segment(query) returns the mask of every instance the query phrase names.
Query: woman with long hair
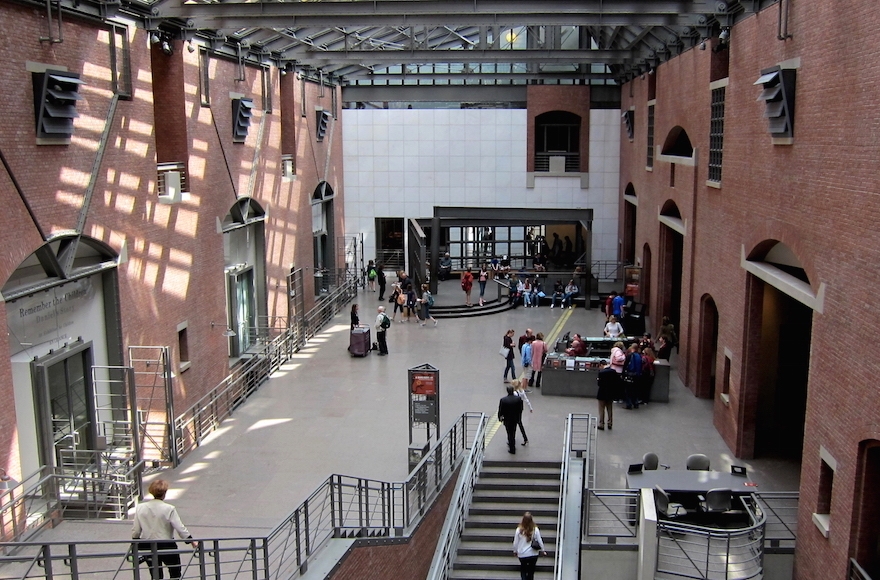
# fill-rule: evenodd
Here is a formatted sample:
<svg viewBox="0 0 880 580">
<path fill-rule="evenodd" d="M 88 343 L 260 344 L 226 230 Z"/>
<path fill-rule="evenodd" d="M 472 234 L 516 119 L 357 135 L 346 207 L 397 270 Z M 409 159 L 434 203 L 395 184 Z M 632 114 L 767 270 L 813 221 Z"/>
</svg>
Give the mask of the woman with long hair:
<svg viewBox="0 0 880 580">
<path fill-rule="evenodd" d="M 539 529 L 535 524 L 531 512 L 525 512 L 519 525 L 514 533 L 513 548 L 514 554 L 520 559 L 520 571 L 522 580 L 533 580 L 538 557 L 542 554 L 547 555 Z"/>
</svg>

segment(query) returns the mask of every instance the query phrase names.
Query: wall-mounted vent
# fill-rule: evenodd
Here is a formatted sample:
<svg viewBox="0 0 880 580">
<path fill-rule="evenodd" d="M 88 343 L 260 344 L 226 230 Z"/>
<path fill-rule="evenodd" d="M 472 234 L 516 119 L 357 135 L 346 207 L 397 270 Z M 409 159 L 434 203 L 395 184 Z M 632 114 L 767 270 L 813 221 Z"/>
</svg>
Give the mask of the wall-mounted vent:
<svg viewBox="0 0 880 580">
<path fill-rule="evenodd" d="M 69 144 L 73 133 L 74 119 L 79 116 L 76 110 L 76 103 L 83 98 L 79 93 L 79 87 L 84 83 L 76 73 L 61 71 L 47 70 L 44 72 L 32 73 L 37 144 L 57 145 L 62 144 Z"/>
</svg>

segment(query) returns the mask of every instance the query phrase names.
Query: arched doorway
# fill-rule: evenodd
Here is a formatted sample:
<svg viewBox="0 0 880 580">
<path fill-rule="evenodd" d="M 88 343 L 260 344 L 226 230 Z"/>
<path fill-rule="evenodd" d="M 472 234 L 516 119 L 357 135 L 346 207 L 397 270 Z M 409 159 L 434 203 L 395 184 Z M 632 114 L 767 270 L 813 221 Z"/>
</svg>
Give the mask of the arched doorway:
<svg viewBox="0 0 880 580">
<path fill-rule="evenodd" d="M 637 199 L 633 185 L 628 183 L 624 193 L 624 202 L 623 243 L 623 248 L 622 258 L 625 264 L 635 264 L 636 252 L 637 205 Z"/>
<path fill-rule="evenodd" d="M 315 283 L 315 295 L 318 300 L 329 291 L 335 277 L 334 222 L 334 210 L 333 201 L 335 194 L 331 186 L 323 180 L 314 190 L 311 201 L 312 217 L 313 252 Z"/>
<path fill-rule="evenodd" d="M 814 294 L 804 268 L 789 247 L 775 240 L 768 240 L 757 246 L 748 257 L 743 259 L 743 266 L 750 274 L 747 280 L 747 313 L 745 334 L 748 342 L 743 362 L 743 393 L 741 397 L 743 444 L 740 456 L 747 457 L 757 456 L 799 459 L 802 452 L 808 384 L 813 309 L 821 309 L 821 293 Z"/>
<path fill-rule="evenodd" d="M 880 504 L 877 500 L 877 491 L 880 487 L 880 441 L 871 439 L 861 442 L 859 446 L 859 461 L 856 482 L 856 493 L 854 509 L 854 517 L 855 521 L 853 527 L 855 551 L 854 557 L 858 563 L 868 574 L 872 578 L 880 578 L 880 525 Z"/>
<path fill-rule="evenodd" d="M 664 204 L 659 218 L 661 223 L 660 234 L 659 281 L 658 287 L 659 297 L 658 304 L 660 311 L 654 322 L 658 328 L 663 316 L 667 316 L 680 332 L 680 323 L 684 242 L 685 226 L 676 204 L 670 200 Z"/>
<path fill-rule="evenodd" d="M 716 384 L 716 367 L 718 340 L 718 311 L 713 298 L 706 294 L 700 301 L 700 318 L 698 352 L 698 365 L 696 389 L 696 396 L 706 398 L 714 399 Z"/>
</svg>

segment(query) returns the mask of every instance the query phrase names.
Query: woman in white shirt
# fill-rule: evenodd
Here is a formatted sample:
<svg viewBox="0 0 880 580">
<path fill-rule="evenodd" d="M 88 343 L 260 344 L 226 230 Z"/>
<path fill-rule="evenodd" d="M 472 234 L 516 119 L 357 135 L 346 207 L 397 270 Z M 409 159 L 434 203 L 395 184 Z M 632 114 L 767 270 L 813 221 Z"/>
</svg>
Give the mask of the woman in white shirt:
<svg viewBox="0 0 880 580">
<path fill-rule="evenodd" d="M 168 481 L 157 479 L 152 482 L 148 490 L 154 499 L 139 504 L 136 508 L 131 538 L 142 540 L 138 545 L 142 560 L 148 563 L 152 578 L 162 578 L 162 566 L 167 565 L 171 579 L 181 578 L 181 561 L 174 538 L 174 531 L 188 544 L 192 544 L 194 549 L 198 549 L 198 542 L 191 539 L 191 535 L 182 522 L 175 507 L 164 501 L 168 486 Z"/>
<path fill-rule="evenodd" d="M 609 317 L 609 322 L 605 325 L 604 330 L 604 336 L 611 338 L 616 338 L 624 336 L 624 330 L 620 323 L 618 322 L 616 317 L 613 315 Z"/>
<path fill-rule="evenodd" d="M 513 543 L 513 549 L 514 553 L 520 560 L 520 571 L 522 580 L 533 580 L 538 557 L 540 554 L 547 555 L 541 535 L 538 528 L 535 524 L 532 516 L 530 512 L 525 512 L 521 521 L 515 532 Z M 533 543 L 540 548 L 533 547 Z"/>
</svg>

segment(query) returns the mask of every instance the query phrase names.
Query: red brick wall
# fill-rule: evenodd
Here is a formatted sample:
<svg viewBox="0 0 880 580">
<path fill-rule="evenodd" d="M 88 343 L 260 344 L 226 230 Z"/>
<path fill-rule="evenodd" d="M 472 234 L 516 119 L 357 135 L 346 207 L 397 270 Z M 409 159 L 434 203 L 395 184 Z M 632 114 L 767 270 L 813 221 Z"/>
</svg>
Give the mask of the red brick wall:
<svg viewBox="0 0 880 580">
<path fill-rule="evenodd" d="M 636 107 L 636 135 L 633 143 L 622 137 L 620 193 L 631 183 L 639 200 L 636 248 L 646 243 L 653 249 L 655 273 L 660 266 L 658 209 L 669 199 L 675 201 L 686 223 L 679 374 L 690 388 L 697 388 L 698 319 L 690 320 L 685 313 L 697 313 L 701 296 L 712 296 L 719 311 L 718 370 L 723 368 L 725 347 L 732 353 L 729 407 L 715 399 L 715 425 L 737 457 L 749 457 L 754 449 L 754 424 L 745 418 L 755 415 L 758 398 L 752 378 L 757 356 L 746 322 L 753 315 L 749 277 L 740 264 L 742 250 L 747 254 L 766 240 L 780 241 L 793 250 L 808 275 L 813 293 L 824 292 L 824 310 L 813 314 L 796 570 L 798 579 L 843 578 L 853 546 L 858 442 L 879 437 L 880 407 L 863 403 L 873 399 L 880 364 L 871 357 L 854 357 L 852 341 L 844 339 L 840 329 L 851 325 L 859 336 L 874 336 L 880 329 L 880 316 L 871 299 L 876 296 L 876 264 L 880 259 L 880 236 L 877 232 L 879 179 L 875 168 L 880 146 L 876 138 L 876 95 L 872 88 L 880 66 L 880 59 L 865 41 L 880 19 L 870 7 L 820 2 L 791 6 L 790 40 L 778 41 L 776 6 L 740 22 L 731 32 L 725 124 L 722 188 L 706 187 L 708 146 L 711 51 L 690 50 L 658 68 L 655 143 L 659 145 L 673 125 L 684 127 L 697 151 L 697 165 L 691 189 L 684 187 L 685 175 L 676 168 L 676 188 L 669 188 L 666 164 L 655 162 L 654 172 L 645 171 L 647 81 L 637 78 L 622 90 L 622 108 Z M 794 145 L 772 145 L 755 83 L 762 69 L 798 57 Z M 831 506 L 831 535 L 825 539 L 809 518 L 817 506 L 820 444 L 837 460 Z M 659 324 L 657 275 L 651 275 L 652 325 Z M 840 51 L 841 42 L 852 50 Z"/>
<path fill-rule="evenodd" d="M 405 544 L 356 547 L 348 552 L 339 566 L 330 576 L 330 580 L 386 580 L 392 578 L 396 580 L 422 580 L 427 576 L 457 479 L 457 474 L 447 484 L 415 532 Z"/>
<path fill-rule="evenodd" d="M 533 172 L 535 164 L 534 160 L 535 146 L 535 118 L 544 113 L 552 111 L 564 111 L 576 114 L 581 117 L 580 137 L 580 172 L 588 172 L 589 168 L 590 95 L 589 85 L 569 86 L 558 86 L 528 85 L 527 90 L 527 171 Z"/>
<path fill-rule="evenodd" d="M 152 54 L 145 30 L 137 29 L 130 36 L 133 99 L 119 101 L 83 233 L 103 241 L 120 254 L 124 246 L 129 260 L 118 267 L 124 345 L 170 345 L 177 366 L 177 325 L 186 320 L 191 367 L 182 373 L 175 367 L 175 408 L 179 414 L 221 381 L 228 371 L 227 345 L 221 327 L 212 329 L 211 322 L 226 323 L 223 235 L 216 228 L 240 195 L 251 195 L 266 211 L 266 265 L 269 315 L 287 316 L 286 276 L 292 266 L 304 268 L 309 282 L 313 271 L 310 196 L 321 180 L 326 179 L 336 193 L 336 235 L 344 233 L 341 124 L 335 120 L 322 144 L 314 139 L 314 105 L 330 108 L 331 88 L 319 99 L 317 84 L 306 83 L 306 117 L 301 117 L 299 86 L 281 96 L 278 69 L 272 69 L 274 110 L 269 114 L 262 112 L 260 69 L 247 66 L 244 81 L 236 81 L 237 63 L 222 59 L 211 59 L 211 107 L 199 105 L 199 52 L 189 53 L 180 41 L 174 41 L 174 55 Z M 112 98 L 108 33 L 97 24 L 65 16 L 63 44 L 39 43 L 38 38 L 46 33 L 45 12 L 5 2 L 0 8 L 0 20 L 17 35 L 0 35 L 0 53 L 4 58 L 0 81 L 4 94 L 17 96 L 0 100 L 0 147 L 40 224 L 48 234 L 75 228 Z M 84 79 L 72 143 L 65 146 L 36 146 L 30 73 L 25 68 L 28 61 L 63 67 L 81 74 Z M 13 271 L 43 243 L 6 171 L 0 169 L 0 190 L 7 205 L 0 219 L 0 287 Z M 9 357 L 0 357 L 0 465 L 15 474 L 19 463 L 14 400 Z M 172 161 L 187 161 L 190 199 L 174 206 L 156 202 L 156 153 L 164 147 Z M 232 144 L 230 92 L 252 97 L 256 106 L 246 143 Z M 295 138 L 284 142 L 296 146 L 297 179 L 281 182 L 282 115 Z M 312 307 L 315 298 L 307 291 L 306 308 Z M 6 333 L 0 333 L 0 350 L 6 347 Z"/>
</svg>

